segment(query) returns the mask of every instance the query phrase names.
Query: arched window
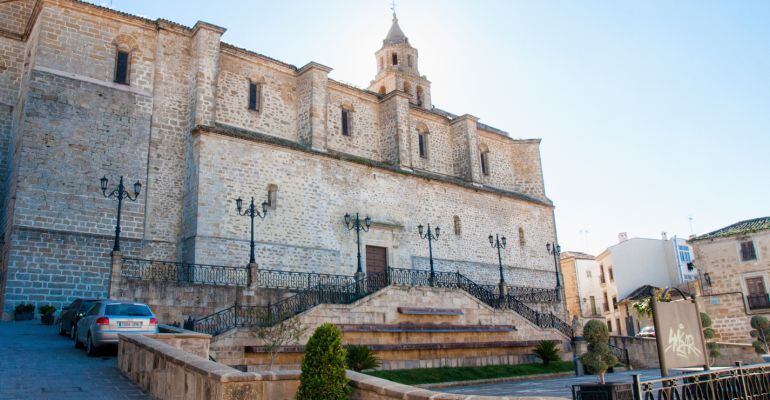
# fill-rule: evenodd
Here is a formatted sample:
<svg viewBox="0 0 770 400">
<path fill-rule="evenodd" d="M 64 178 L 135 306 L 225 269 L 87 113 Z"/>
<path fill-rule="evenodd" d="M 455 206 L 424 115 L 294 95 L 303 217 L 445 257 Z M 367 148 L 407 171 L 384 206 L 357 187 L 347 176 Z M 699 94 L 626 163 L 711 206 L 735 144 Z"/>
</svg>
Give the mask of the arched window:
<svg viewBox="0 0 770 400">
<path fill-rule="evenodd" d="M 137 40 L 132 36 L 125 34 L 120 34 L 115 37 L 112 43 L 115 47 L 115 61 L 113 75 L 113 81 L 119 84 L 128 85 L 130 84 L 131 64 L 134 58 L 136 58 L 139 49 Z"/>
<path fill-rule="evenodd" d="M 422 87 L 421 86 L 417 86 L 416 88 L 416 92 L 417 104 L 421 106 L 423 103 L 423 96 L 424 96 Z"/>
<path fill-rule="evenodd" d="M 455 235 L 460 235 L 461 233 L 461 224 L 460 217 L 456 215 L 453 218 L 454 227 L 454 231 Z"/>
<path fill-rule="evenodd" d="M 260 111 L 261 106 L 262 88 L 262 84 L 258 82 L 251 81 L 249 82 L 248 105 L 248 109 L 255 111 Z"/>
<path fill-rule="evenodd" d="M 392 53 L 392 65 L 398 65 L 398 57 L 397 53 Z"/>
<path fill-rule="evenodd" d="M 520 245 L 525 245 L 526 243 L 525 233 L 523 227 L 519 227 L 518 229 L 519 241 Z"/>
<path fill-rule="evenodd" d="M 429 133 L 427 127 L 424 123 L 420 123 L 417 127 L 418 139 L 418 145 L 419 157 L 427 159 L 428 157 L 428 135 Z"/>
<path fill-rule="evenodd" d="M 277 185 L 273 184 L 269 184 L 271 185 L 268 185 L 268 192 L 267 199 L 268 207 L 272 209 L 275 209 L 277 205 L 277 193 L 278 189 Z"/>
<path fill-rule="evenodd" d="M 489 154 L 489 150 L 486 145 L 482 144 L 479 148 L 480 154 L 480 162 L 481 170 L 482 174 L 486 176 L 490 175 Z"/>
<path fill-rule="evenodd" d="M 114 82 L 120 84 L 128 85 L 129 83 L 130 52 L 118 49 L 116 53 L 115 69 L 114 76 Z"/>
</svg>

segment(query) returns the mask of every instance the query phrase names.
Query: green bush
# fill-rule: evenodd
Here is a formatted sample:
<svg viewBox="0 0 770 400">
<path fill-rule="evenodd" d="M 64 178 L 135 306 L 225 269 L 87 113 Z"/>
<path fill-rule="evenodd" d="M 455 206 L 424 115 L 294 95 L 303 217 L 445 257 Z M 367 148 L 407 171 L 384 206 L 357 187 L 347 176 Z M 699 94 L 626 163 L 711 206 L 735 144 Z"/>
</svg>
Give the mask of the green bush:
<svg viewBox="0 0 770 400">
<path fill-rule="evenodd" d="M 343 400 L 348 398 L 348 387 L 345 366 L 346 351 L 341 345 L 341 331 L 334 324 L 326 323 L 319 326 L 308 341 L 301 366 L 300 384 L 296 398 L 300 400 L 314 400 L 318 399 L 331 400 Z"/>
<path fill-rule="evenodd" d="M 40 315 L 53 315 L 57 308 L 51 305 L 44 305 L 39 308 Z"/>
<path fill-rule="evenodd" d="M 557 346 L 557 342 L 550 340 L 543 340 L 538 342 L 537 346 L 534 348 L 533 352 L 542 360 L 543 364 L 548 365 L 552 361 L 556 361 L 560 360 L 560 350 Z"/>
<path fill-rule="evenodd" d="M 759 354 L 767 354 L 770 349 L 768 347 L 768 336 L 770 336 L 770 322 L 766 317 L 759 315 L 751 317 L 750 324 L 753 329 L 750 333 L 751 337 L 756 339 L 752 344 L 755 350 Z"/>
<path fill-rule="evenodd" d="M 20 303 L 15 307 L 14 312 L 18 314 L 29 313 L 34 312 L 35 308 L 35 305 L 31 303 Z"/>
<path fill-rule="evenodd" d="M 346 361 L 348 368 L 358 372 L 365 370 L 374 369 L 380 366 L 380 360 L 367 345 L 348 345 L 346 348 Z"/>
<path fill-rule="evenodd" d="M 588 352 L 581 356 L 581 360 L 591 373 L 599 376 L 599 382 L 605 384 L 605 372 L 612 366 L 616 365 L 618 360 L 611 352 L 609 346 L 609 334 L 607 326 L 604 322 L 596 320 L 591 320 L 584 326 L 583 337 L 588 343 Z"/>
<path fill-rule="evenodd" d="M 703 330 L 703 335 L 706 340 L 706 346 L 709 352 L 709 361 L 713 364 L 716 358 L 721 355 L 718 344 L 712 340 L 716 337 L 715 331 L 711 328 L 712 322 L 711 318 L 705 313 L 701 312 L 700 315 L 701 323 Z"/>
</svg>

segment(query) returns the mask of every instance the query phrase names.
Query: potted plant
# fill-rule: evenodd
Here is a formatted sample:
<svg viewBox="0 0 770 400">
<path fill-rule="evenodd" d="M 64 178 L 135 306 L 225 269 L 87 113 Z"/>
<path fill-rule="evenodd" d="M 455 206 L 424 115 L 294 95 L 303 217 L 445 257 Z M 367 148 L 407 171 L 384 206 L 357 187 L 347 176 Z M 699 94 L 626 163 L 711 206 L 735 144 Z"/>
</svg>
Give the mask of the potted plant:
<svg viewBox="0 0 770 400">
<path fill-rule="evenodd" d="M 608 369 L 616 364 L 618 360 L 611 352 L 609 346 L 609 332 L 605 323 L 598 320 L 591 320 L 584 326 L 583 336 L 588 344 L 588 351 L 580 357 L 581 361 L 587 368 L 590 373 L 598 375 L 599 380 L 598 384 L 577 384 L 576 399 L 581 400 L 584 395 L 586 399 L 603 398 L 609 400 L 615 400 L 632 396 L 632 389 L 630 383 L 607 383 L 605 379 L 605 375 Z"/>
<path fill-rule="evenodd" d="M 49 305 L 45 305 L 38 308 L 41 315 L 41 320 L 42 324 L 47 325 L 52 325 L 54 322 L 54 314 L 56 310 L 55 306 Z"/>
<path fill-rule="evenodd" d="M 15 321 L 21 321 L 32 320 L 34 317 L 34 312 L 35 308 L 34 304 L 28 303 L 20 303 L 15 307 L 14 312 L 14 317 Z"/>
<path fill-rule="evenodd" d="M 770 361 L 770 354 L 768 354 L 768 338 L 770 335 L 770 321 L 764 316 L 758 315 L 751 318 L 750 324 L 753 329 L 750 332 L 751 337 L 755 339 L 752 344 L 757 354 L 761 356 L 765 362 Z"/>
</svg>

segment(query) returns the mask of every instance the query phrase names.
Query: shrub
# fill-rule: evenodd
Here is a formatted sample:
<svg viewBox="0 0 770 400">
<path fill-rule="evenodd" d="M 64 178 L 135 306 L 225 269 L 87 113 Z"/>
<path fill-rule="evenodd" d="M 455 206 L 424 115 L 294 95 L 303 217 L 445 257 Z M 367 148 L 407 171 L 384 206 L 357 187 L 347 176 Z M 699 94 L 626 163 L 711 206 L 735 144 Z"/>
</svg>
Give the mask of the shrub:
<svg viewBox="0 0 770 400">
<path fill-rule="evenodd" d="M 534 348 L 534 352 L 542 361 L 544 365 L 548 365 L 552 361 L 556 361 L 560 360 L 560 350 L 557 346 L 557 342 L 550 340 L 543 340 L 538 342 L 537 346 Z"/>
<path fill-rule="evenodd" d="M 611 352 L 609 346 L 609 334 L 607 326 L 604 322 L 596 320 L 591 320 L 585 325 L 583 333 L 584 338 L 588 343 L 588 352 L 581 356 L 581 360 L 586 366 L 590 372 L 599 376 L 599 383 L 605 384 L 605 374 L 608 368 L 616 364 L 618 360 Z"/>
<path fill-rule="evenodd" d="M 20 303 L 15 307 L 14 312 L 18 314 L 29 313 L 34 312 L 35 308 L 35 305 L 31 303 Z"/>
<path fill-rule="evenodd" d="M 39 311 L 41 315 L 53 315 L 57 308 L 51 305 L 44 305 L 39 308 Z"/>
<path fill-rule="evenodd" d="M 342 400 L 347 399 L 348 389 L 345 367 L 346 351 L 341 345 L 341 332 L 334 324 L 326 323 L 319 326 L 308 341 L 301 366 L 300 384 L 296 398 L 300 400 L 314 400 L 318 399 L 331 400 Z"/>
<path fill-rule="evenodd" d="M 721 355 L 718 344 L 713 340 L 715 337 L 715 331 L 711 328 L 712 322 L 711 318 L 705 313 L 701 312 L 700 315 L 701 323 L 703 330 L 703 335 L 706 341 L 706 346 L 709 352 L 709 361 L 713 364 L 714 360 Z"/>
<path fill-rule="evenodd" d="M 345 347 L 347 352 L 346 361 L 348 368 L 358 372 L 365 370 L 376 368 L 380 366 L 380 360 L 367 345 L 350 345 Z"/>
<path fill-rule="evenodd" d="M 750 323 L 753 329 L 750 333 L 751 337 L 756 339 L 752 344 L 755 350 L 759 354 L 767 354 L 770 349 L 768 347 L 768 336 L 770 336 L 770 322 L 765 316 L 758 315 L 751 318 Z"/>
</svg>

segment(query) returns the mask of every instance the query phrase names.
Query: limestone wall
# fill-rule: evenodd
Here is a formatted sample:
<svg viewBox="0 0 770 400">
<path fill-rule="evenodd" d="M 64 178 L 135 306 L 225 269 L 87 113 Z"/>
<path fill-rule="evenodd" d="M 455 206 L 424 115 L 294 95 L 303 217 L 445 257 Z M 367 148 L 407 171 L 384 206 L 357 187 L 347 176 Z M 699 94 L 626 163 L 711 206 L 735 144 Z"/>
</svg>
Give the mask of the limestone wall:
<svg viewBox="0 0 770 400">
<path fill-rule="evenodd" d="M 643 338 L 620 336 L 610 336 L 610 343 L 617 347 L 628 349 L 630 362 L 635 369 L 653 368 L 659 368 L 659 361 L 656 340 L 653 338 Z M 712 360 L 712 365 L 728 367 L 733 366 L 736 361 L 740 361 L 744 364 L 748 364 L 763 363 L 762 358 L 757 355 L 752 346 L 720 342 L 719 345 L 719 350 L 721 354 L 716 360 Z"/>
</svg>

